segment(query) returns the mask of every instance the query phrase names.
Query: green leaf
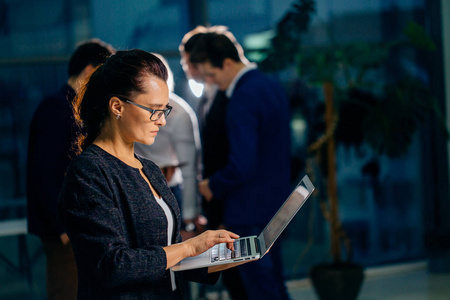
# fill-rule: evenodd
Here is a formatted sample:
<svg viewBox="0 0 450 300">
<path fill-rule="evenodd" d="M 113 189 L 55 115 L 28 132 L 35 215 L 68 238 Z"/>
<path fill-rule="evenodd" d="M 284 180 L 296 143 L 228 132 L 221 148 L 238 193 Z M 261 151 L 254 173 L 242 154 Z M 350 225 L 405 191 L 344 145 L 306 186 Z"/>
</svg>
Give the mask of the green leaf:
<svg viewBox="0 0 450 300">
<path fill-rule="evenodd" d="M 364 68 L 373 68 L 378 67 L 382 64 L 388 59 L 389 55 L 389 49 L 384 45 L 378 45 L 360 42 L 361 43 L 354 43 L 346 46 L 344 49 L 348 64 L 355 67 Z"/>
<path fill-rule="evenodd" d="M 435 44 L 426 32 L 424 28 L 418 24 L 414 22 L 409 22 L 403 31 L 406 36 L 407 37 L 409 42 L 416 48 L 430 51 L 434 51 L 436 49 L 436 45 Z"/>
</svg>

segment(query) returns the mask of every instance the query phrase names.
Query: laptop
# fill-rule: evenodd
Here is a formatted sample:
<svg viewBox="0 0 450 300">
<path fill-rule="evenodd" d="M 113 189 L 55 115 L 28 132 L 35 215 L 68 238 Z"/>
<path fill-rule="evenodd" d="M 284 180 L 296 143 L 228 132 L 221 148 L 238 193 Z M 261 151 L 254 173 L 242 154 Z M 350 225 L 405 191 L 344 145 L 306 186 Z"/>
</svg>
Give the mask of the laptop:
<svg viewBox="0 0 450 300">
<path fill-rule="evenodd" d="M 289 223 L 310 196 L 314 190 L 314 186 L 307 175 L 305 175 L 278 211 L 266 226 L 259 236 L 242 237 L 234 241 L 234 251 L 229 250 L 224 243 L 218 244 L 201 254 L 193 257 L 189 257 L 182 260 L 176 265 L 171 268 L 174 271 L 179 271 L 214 266 L 222 264 L 227 264 L 237 262 L 250 261 L 260 259 L 267 253 Z"/>
</svg>

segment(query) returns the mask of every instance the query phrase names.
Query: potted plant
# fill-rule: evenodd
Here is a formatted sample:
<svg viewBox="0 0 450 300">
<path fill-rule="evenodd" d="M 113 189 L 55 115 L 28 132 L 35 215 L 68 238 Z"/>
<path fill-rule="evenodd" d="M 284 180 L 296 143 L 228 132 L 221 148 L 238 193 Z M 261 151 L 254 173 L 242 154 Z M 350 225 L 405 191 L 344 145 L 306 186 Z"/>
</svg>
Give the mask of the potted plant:
<svg viewBox="0 0 450 300">
<path fill-rule="evenodd" d="M 330 239 L 332 262 L 314 266 L 309 273 L 319 299 L 356 299 L 363 280 L 363 266 L 352 263 L 352 250 L 351 243 L 342 226 L 339 216 L 336 176 L 336 162 L 335 143 L 353 147 L 359 147 L 364 144 L 370 146 L 374 153 L 391 157 L 397 157 L 406 153 L 421 122 L 430 114 L 434 115 L 442 127 L 444 133 L 448 137 L 442 117 L 428 88 L 417 78 L 405 72 L 397 77 L 376 82 L 370 79 L 370 73 L 386 74 L 390 66 L 392 56 L 407 57 L 414 50 L 420 49 L 430 51 L 434 50 L 434 44 L 420 25 L 410 22 L 404 30 L 404 38 L 385 43 L 358 42 L 341 45 L 332 44 L 321 47 L 302 47 L 301 36 L 307 31 L 314 9 L 314 0 L 297 0 L 277 25 L 276 33 L 271 42 L 271 47 L 265 51 L 266 58 L 260 63 L 262 69 L 268 71 L 280 70 L 291 64 L 296 65 L 299 77 L 308 84 L 318 86 L 322 89 L 324 100 L 324 130 L 309 147 L 310 157 L 322 162 L 323 177 L 326 178 L 327 201 L 321 203 L 322 212 L 330 227 Z M 346 249 L 347 259 L 343 259 L 342 249 Z"/>
</svg>

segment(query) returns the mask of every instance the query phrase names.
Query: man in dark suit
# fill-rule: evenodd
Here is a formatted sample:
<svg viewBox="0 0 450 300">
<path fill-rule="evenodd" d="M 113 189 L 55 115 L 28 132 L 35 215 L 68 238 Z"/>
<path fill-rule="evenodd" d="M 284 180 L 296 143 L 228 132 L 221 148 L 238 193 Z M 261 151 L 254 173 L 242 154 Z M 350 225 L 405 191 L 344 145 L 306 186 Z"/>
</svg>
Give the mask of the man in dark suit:
<svg viewBox="0 0 450 300">
<path fill-rule="evenodd" d="M 213 100 L 208 109 L 207 108 L 207 101 L 203 100 L 199 106 L 199 112 L 204 112 L 203 120 L 201 126 L 203 169 L 203 178 L 208 178 L 226 165 L 228 157 L 229 149 L 227 136 L 227 132 L 225 126 L 225 116 L 228 99 L 226 98 L 225 93 L 221 91 L 217 91 Z M 203 206 L 208 217 L 210 228 L 218 228 L 223 227 L 223 199 L 216 198 L 211 201 L 204 201 Z"/>
<path fill-rule="evenodd" d="M 258 235 L 276 212 L 290 193 L 290 114 L 288 100 L 280 85 L 257 69 L 256 65 L 248 62 L 243 55 L 243 50 L 229 31 L 220 28 L 203 34 L 190 53 L 190 62 L 196 64 L 199 71 L 205 78 L 217 84 L 220 90 L 225 92 L 228 99 L 225 121 L 229 147 L 227 165 L 199 183 L 199 190 L 208 202 L 216 197 L 224 200 L 224 224 L 226 228 L 242 236 Z M 247 295 L 248 299 L 289 299 L 283 279 L 282 263 L 279 245 L 277 243 L 263 259 L 238 267 Z"/>
<path fill-rule="evenodd" d="M 201 36 L 199 33 L 207 32 L 212 29 L 201 26 L 199 26 L 184 36 L 179 48 L 182 59 L 181 63 L 188 79 L 192 79 L 198 82 L 204 82 L 204 87 L 203 94 L 198 107 L 197 112 L 200 127 L 200 131 L 202 146 L 202 174 L 203 178 L 208 178 L 217 171 L 225 167 L 228 160 L 229 148 L 225 120 L 228 100 L 223 91 L 218 90 L 217 85 L 210 81 L 205 81 L 205 78 L 199 72 L 196 65 L 190 62 L 190 52 L 196 44 Z M 216 197 L 210 201 L 203 201 L 202 206 L 204 212 L 208 220 L 208 228 L 213 229 L 224 228 L 223 221 L 223 208 L 224 200 Z M 222 279 L 224 284 L 229 292 L 232 299 L 247 299 L 237 268 L 233 268 L 222 272 Z"/>
<path fill-rule="evenodd" d="M 28 232 L 36 235 L 41 239 L 47 260 L 47 293 L 48 299 L 76 299 L 77 281 L 77 270 L 69 239 L 57 216 L 57 202 L 67 168 L 71 159 L 74 155 L 72 148 L 74 142 L 79 131 L 75 124 L 72 109 L 72 102 L 76 94 L 76 90 L 80 87 L 84 80 L 96 67 L 104 62 L 114 51 L 112 47 L 97 39 L 93 39 L 80 44 L 70 58 L 68 69 L 69 80 L 55 93 L 45 98 L 39 105 L 35 112 L 31 123 L 28 147 L 27 174 Z"/>
</svg>

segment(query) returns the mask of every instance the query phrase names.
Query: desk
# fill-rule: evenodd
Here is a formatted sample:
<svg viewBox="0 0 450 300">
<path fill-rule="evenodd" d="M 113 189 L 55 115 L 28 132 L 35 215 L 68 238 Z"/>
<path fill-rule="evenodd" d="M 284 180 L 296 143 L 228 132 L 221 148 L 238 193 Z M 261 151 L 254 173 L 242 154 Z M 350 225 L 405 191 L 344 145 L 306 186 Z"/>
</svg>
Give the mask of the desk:
<svg viewBox="0 0 450 300">
<path fill-rule="evenodd" d="M 18 245 L 19 261 L 17 266 L 9 259 L 0 252 L 0 262 L 2 261 L 8 267 L 13 271 L 23 276 L 26 276 L 30 288 L 32 283 L 31 268 L 30 260 L 28 252 L 28 246 L 26 241 L 27 227 L 27 221 L 24 217 L 23 219 L 18 219 L 4 220 L 0 221 L 0 237 L 13 236 L 18 236 Z"/>
</svg>

